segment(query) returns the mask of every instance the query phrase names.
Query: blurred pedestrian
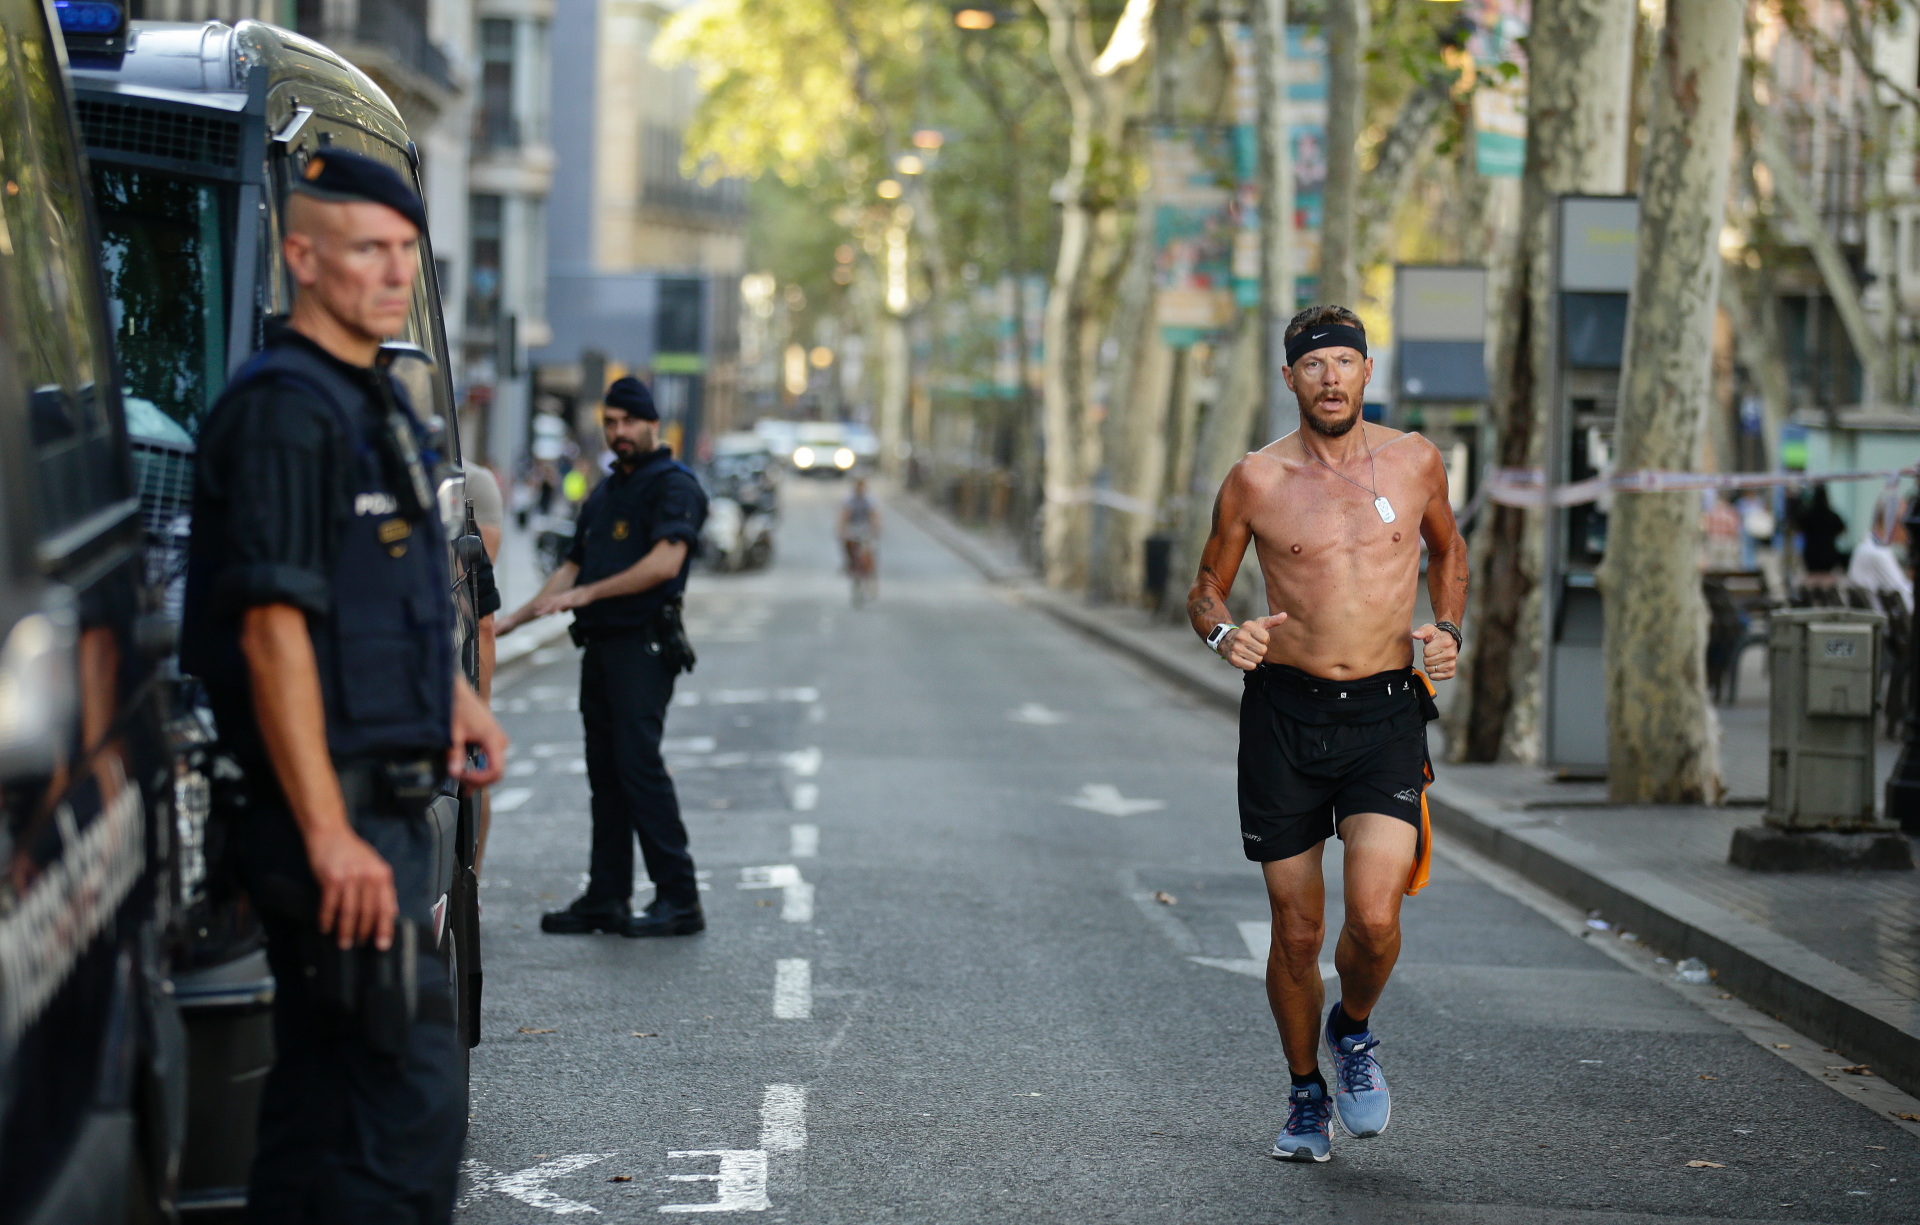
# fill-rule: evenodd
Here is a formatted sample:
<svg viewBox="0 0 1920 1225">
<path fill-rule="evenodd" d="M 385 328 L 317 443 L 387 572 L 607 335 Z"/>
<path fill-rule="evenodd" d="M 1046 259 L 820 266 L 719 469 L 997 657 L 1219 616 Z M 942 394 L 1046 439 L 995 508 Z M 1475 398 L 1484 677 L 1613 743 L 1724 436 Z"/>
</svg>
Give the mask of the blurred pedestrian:
<svg viewBox="0 0 1920 1225">
<path fill-rule="evenodd" d="M 624 376 L 608 387 L 602 421 L 615 468 L 582 505 L 570 554 L 531 602 L 499 621 L 502 635 L 537 617 L 573 610 L 572 637 L 583 648 L 580 700 L 592 801 L 592 846 L 587 891 L 565 909 L 542 916 L 542 931 L 564 934 L 616 931 L 633 937 L 686 935 L 705 930 L 695 873 L 674 786 L 660 753 L 665 717 L 677 676 L 696 662 L 682 626 L 681 598 L 707 509 L 707 497 L 690 469 L 659 443 L 657 410 L 646 384 Z M 632 915 L 633 845 L 636 834 L 656 896 L 643 914 Z"/>
<path fill-rule="evenodd" d="M 1846 558 L 1838 546 L 1839 539 L 1847 530 L 1845 521 L 1831 508 L 1825 484 L 1816 484 L 1800 512 L 1798 525 L 1802 538 L 1802 558 L 1807 577 L 1816 585 L 1831 585 L 1846 565 Z"/>
<path fill-rule="evenodd" d="M 1905 566 L 1906 531 L 1903 520 L 1903 507 L 1896 499 L 1886 498 L 1875 503 L 1870 534 L 1855 547 L 1846 573 L 1850 582 L 1871 592 L 1892 591 L 1898 593 L 1908 613 L 1913 609 L 1914 583 Z"/>
</svg>

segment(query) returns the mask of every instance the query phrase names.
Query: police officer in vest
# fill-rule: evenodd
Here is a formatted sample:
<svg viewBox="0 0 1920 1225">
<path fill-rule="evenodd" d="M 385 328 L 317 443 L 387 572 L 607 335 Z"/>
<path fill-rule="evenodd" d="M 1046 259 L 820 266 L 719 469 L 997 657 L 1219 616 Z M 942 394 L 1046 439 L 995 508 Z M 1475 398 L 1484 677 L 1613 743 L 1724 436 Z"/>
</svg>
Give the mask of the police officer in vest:
<svg viewBox="0 0 1920 1225">
<path fill-rule="evenodd" d="M 478 787 L 499 776 L 507 740 L 455 665 L 448 554 L 417 418 L 383 364 L 381 341 L 401 331 L 412 301 L 425 219 L 421 201 L 396 173 L 374 160 L 324 147 L 303 165 L 286 204 L 283 257 L 298 290 L 292 315 L 236 373 L 203 429 L 197 460 L 182 664 L 205 683 L 223 744 L 246 776 L 226 810 L 228 862 L 262 918 L 275 979 L 275 1062 L 265 1086 L 248 1207 L 250 1222 L 450 1222 L 466 1125 L 466 1084 L 445 967 L 434 953 L 433 843 L 424 808 L 448 775 Z"/>
<path fill-rule="evenodd" d="M 692 668 L 694 660 L 680 621 L 681 596 L 707 510 L 707 498 L 691 471 L 658 442 L 658 413 L 647 385 L 629 376 L 615 381 L 604 394 L 604 430 L 615 467 L 582 504 L 571 553 L 532 601 L 495 624 L 498 635 L 552 612 L 574 611 L 573 640 L 585 647 L 579 704 L 585 729 L 587 767 L 592 796 L 592 842 L 588 889 L 565 910 L 543 915 L 542 930 L 551 933 L 619 932 L 628 936 L 678 936 L 705 929 L 685 825 L 659 748 L 676 674 Z M 635 834 L 657 894 L 642 915 L 630 913 Z"/>
</svg>

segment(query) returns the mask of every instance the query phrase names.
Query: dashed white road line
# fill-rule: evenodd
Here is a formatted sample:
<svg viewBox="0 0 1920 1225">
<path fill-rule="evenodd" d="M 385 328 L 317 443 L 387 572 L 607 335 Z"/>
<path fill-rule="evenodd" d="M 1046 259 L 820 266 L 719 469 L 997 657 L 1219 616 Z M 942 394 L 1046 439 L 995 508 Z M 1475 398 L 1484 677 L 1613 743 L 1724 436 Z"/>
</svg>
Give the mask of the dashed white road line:
<svg viewBox="0 0 1920 1225">
<path fill-rule="evenodd" d="M 779 889 L 783 892 L 782 920 L 793 923 L 809 923 L 813 920 L 814 902 L 814 887 L 803 879 L 797 867 L 790 864 L 742 868 L 739 887 L 743 889 Z"/>
<path fill-rule="evenodd" d="M 772 1003 L 773 1016 L 778 1019 L 809 1019 L 811 1015 L 811 975 L 810 962 L 806 959 L 793 958 L 777 960 Z"/>
<path fill-rule="evenodd" d="M 492 794 L 491 803 L 492 811 L 496 813 L 510 812 L 524 805 L 535 794 L 531 788 L 517 787 L 500 789 Z"/>
<path fill-rule="evenodd" d="M 800 777 L 811 777 L 817 774 L 823 761 L 823 754 L 818 747 L 810 746 L 804 749 L 781 754 L 780 763 Z"/>
<path fill-rule="evenodd" d="M 819 793 L 818 785 L 811 783 L 800 783 L 795 785 L 792 795 L 792 806 L 795 811 L 813 811 L 817 805 Z"/>
<path fill-rule="evenodd" d="M 1067 716 L 1060 712 L 1054 711 L 1040 703 L 1030 702 L 1006 714 L 1010 721 L 1039 726 L 1052 726 L 1067 722 Z"/>
<path fill-rule="evenodd" d="M 794 858 L 809 858 L 818 856 L 819 828 L 816 824 L 795 824 L 790 827 L 790 855 Z"/>
<path fill-rule="evenodd" d="M 804 1086 L 785 1084 L 767 1085 L 761 1109 L 760 1148 L 769 1152 L 796 1152 L 806 1148 L 807 1134 L 805 1115 L 806 1091 Z"/>
</svg>

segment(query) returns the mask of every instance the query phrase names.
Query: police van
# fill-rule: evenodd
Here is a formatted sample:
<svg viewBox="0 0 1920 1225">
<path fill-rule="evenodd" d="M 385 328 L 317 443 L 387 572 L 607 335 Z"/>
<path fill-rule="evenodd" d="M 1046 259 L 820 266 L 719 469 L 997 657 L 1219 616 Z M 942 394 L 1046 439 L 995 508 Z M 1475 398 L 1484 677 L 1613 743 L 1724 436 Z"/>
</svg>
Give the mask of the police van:
<svg viewBox="0 0 1920 1225">
<path fill-rule="evenodd" d="M 161 614 L 177 621 L 183 592 L 194 439 L 231 372 L 262 344 L 267 319 L 290 311 L 295 284 L 279 257 L 286 186 L 315 151 L 337 147 L 383 160 L 419 189 L 418 154 L 394 105 L 371 79 L 317 42 L 259 22 L 180 24 L 123 21 L 115 4 L 71 3 L 60 6 L 98 226 L 98 259 L 118 369 L 141 522 L 146 529 L 145 578 Z M 171 724 L 182 807 L 183 842 L 197 847 L 179 875 L 187 936 L 173 952 L 172 983 L 188 1043 L 189 1115 L 179 1181 L 182 1208 L 238 1206 L 243 1200 L 260 1089 L 272 1053 L 268 1018 L 273 985 L 244 901 L 220 884 L 218 799 L 231 772 L 192 679 L 175 673 Z M 442 463 L 436 477 L 453 563 L 460 657 L 470 680 L 478 666 L 471 563 L 483 555 L 464 490 L 434 263 L 426 235 L 406 332 L 389 347 Z M 469 1046 L 477 1042 L 481 977 L 474 857 L 478 806 L 450 785 L 430 808 L 439 853 L 433 903 L 437 941 L 455 992 L 458 1025 Z"/>
<path fill-rule="evenodd" d="M 146 582 L 142 512 L 131 467 L 98 260 L 99 231 L 90 212 L 61 45 L 42 0 L 0 0 L 0 1223 L 156 1220 L 175 1176 L 185 1125 L 185 1037 L 169 982 L 182 929 L 177 866 L 189 853 L 176 802 L 165 662 L 172 641 Z"/>
</svg>

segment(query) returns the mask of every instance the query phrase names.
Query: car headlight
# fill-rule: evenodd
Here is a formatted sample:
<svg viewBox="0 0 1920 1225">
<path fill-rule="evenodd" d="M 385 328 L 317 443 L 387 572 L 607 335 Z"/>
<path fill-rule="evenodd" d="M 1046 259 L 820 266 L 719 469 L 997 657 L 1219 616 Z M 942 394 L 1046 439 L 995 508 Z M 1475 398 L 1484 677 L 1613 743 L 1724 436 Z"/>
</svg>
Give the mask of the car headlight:
<svg viewBox="0 0 1920 1225">
<path fill-rule="evenodd" d="M 843 470 L 851 468 L 857 460 L 853 450 L 842 446 L 836 450 L 833 457 L 834 463 L 836 467 Z"/>
<path fill-rule="evenodd" d="M 811 468 L 816 461 L 816 455 L 810 447 L 803 446 L 796 449 L 793 454 L 793 462 L 797 468 Z"/>
</svg>

